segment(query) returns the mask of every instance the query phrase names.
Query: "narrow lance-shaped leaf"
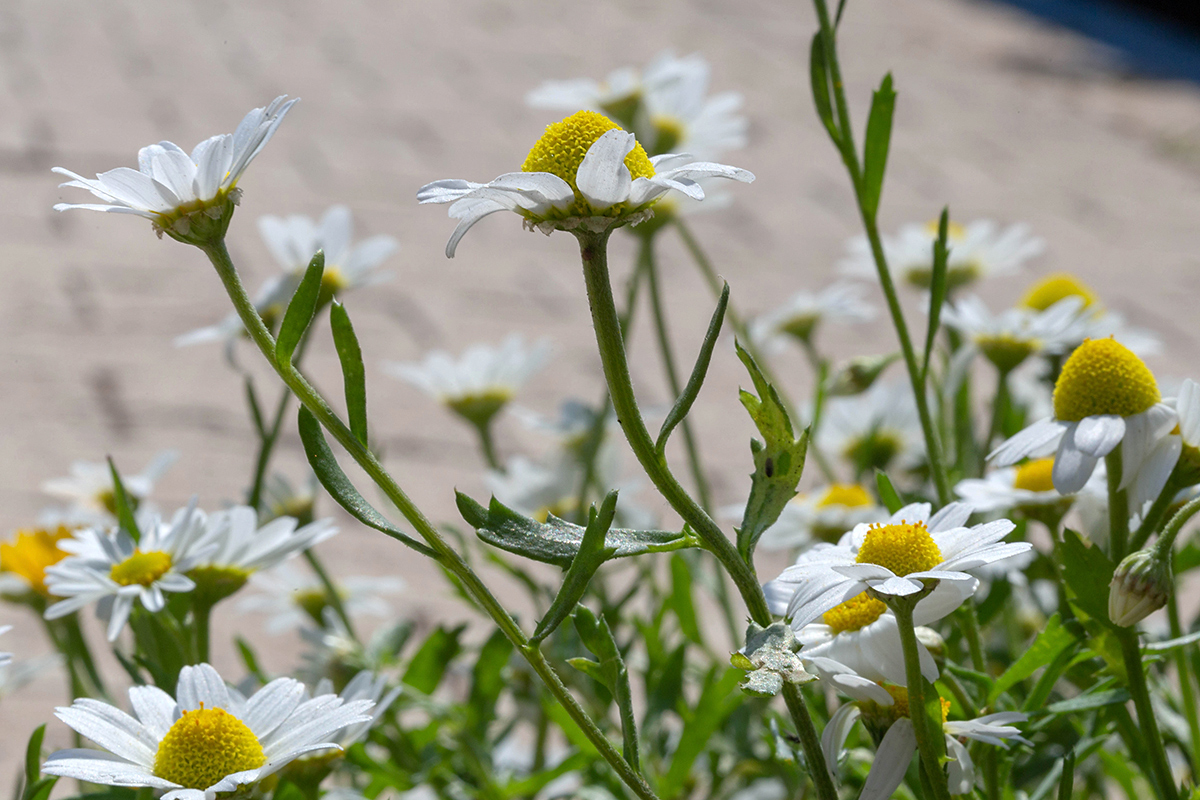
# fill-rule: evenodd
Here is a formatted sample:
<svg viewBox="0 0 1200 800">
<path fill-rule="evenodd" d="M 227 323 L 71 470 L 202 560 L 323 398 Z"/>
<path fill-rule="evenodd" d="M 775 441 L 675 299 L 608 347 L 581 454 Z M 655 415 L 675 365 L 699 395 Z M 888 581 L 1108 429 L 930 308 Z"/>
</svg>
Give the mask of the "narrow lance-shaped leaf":
<svg viewBox="0 0 1200 800">
<path fill-rule="evenodd" d="M 1073 793 L 1073 787 L 1074 771 L 1076 758 L 1075 751 L 1071 749 L 1062 760 L 1062 771 L 1059 784 L 1058 800 L 1071 800 Z"/>
<path fill-rule="evenodd" d="M 365 376 L 361 349 L 348 314 L 343 305 L 335 300 L 330 308 L 330 322 L 335 346 L 342 368 L 349 426 L 354 435 L 364 447 L 368 445 Z"/>
<path fill-rule="evenodd" d="M 550 607 L 538 624 L 531 641 L 540 642 L 557 628 L 572 612 L 583 595 L 593 575 L 604 562 L 615 555 L 616 548 L 606 546 L 606 537 L 615 515 L 617 492 L 613 491 L 607 494 L 598 509 L 594 506 L 589 509 L 589 521 L 583 533 L 579 548 L 569 566 L 560 589 Z"/>
<path fill-rule="evenodd" d="M 358 492 L 338 464 L 324 437 L 320 424 L 308 409 L 302 406 L 299 410 L 298 421 L 299 432 L 309 463 L 321 484 L 335 501 L 363 524 L 385 533 L 410 547 L 428 556 L 436 557 L 436 552 L 400 531 L 369 504 Z"/>
<path fill-rule="evenodd" d="M 817 31 L 813 37 L 810 49 L 810 74 L 812 93 L 818 115 L 835 144 L 840 147 L 841 136 L 834 118 L 831 86 L 826 65 L 825 49 L 821 32 Z"/>
<path fill-rule="evenodd" d="M 787 412 L 774 387 L 769 384 L 748 352 L 738 344 L 737 353 L 749 372 L 758 396 L 744 390 L 740 391 L 740 398 L 765 441 L 750 440 L 755 469 L 752 478 L 751 490 L 738 534 L 738 550 L 745 560 L 749 560 L 762 533 L 774 523 L 786 505 L 796 494 L 804 466 L 808 443 L 809 431 L 805 430 L 798 439 L 794 439 L 793 428 Z"/>
<path fill-rule="evenodd" d="M 582 657 L 569 659 L 568 663 L 606 687 L 617 703 L 621 718 L 623 737 L 623 757 L 635 770 L 639 769 L 639 745 L 628 673 L 624 661 L 606 620 L 602 617 L 598 618 L 586 606 L 577 606 L 574 616 L 575 626 L 581 640 L 590 652 L 598 658 L 598 663 Z"/>
<path fill-rule="evenodd" d="M 315 313 L 320 292 L 324 267 L 324 253 L 320 249 L 313 257 L 285 312 L 276 343 L 276 357 L 280 364 L 289 363 L 296 348 L 310 324 Z"/>
<path fill-rule="evenodd" d="M 896 94 L 893 89 L 892 77 L 890 71 L 884 78 L 879 89 L 874 92 L 872 103 L 868 118 L 864 146 L 863 173 L 860 199 L 864 212 L 868 218 L 874 219 L 879 204 L 889 148 Z"/>
<path fill-rule="evenodd" d="M 1060 615 L 1056 613 L 1046 623 L 1044 628 L 1019 658 L 1009 666 L 996 681 L 988 695 L 988 705 L 994 705 L 999 696 L 1021 681 L 1029 677 L 1038 669 L 1052 663 L 1060 654 L 1073 645 L 1082 637 L 1083 633 L 1077 622 L 1069 627 L 1062 623 Z"/>
<path fill-rule="evenodd" d="M 887 475 L 883 471 L 876 468 L 875 472 L 877 489 L 881 503 L 885 506 L 890 514 L 894 514 L 903 507 L 903 502 Z"/>
<path fill-rule="evenodd" d="M 713 350 L 719 336 L 729 296 L 729 285 L 725 283 L 716 308 L 711 318 L 707 332 L 692 372 L 685 387 L 664 421 L 659 433 L 655 447 L 659 455 L 663 454 L 670 435 L 676 426 L 685 418 L 699 393 L 706 375 L 710 363 Z"/>
<path fill-rule="evenodd" d="M 933 245 L 932 254 L 932 267 L 930 289 L 930 304 L 927 330 L 922 367 L 922 377 L 927 376 L 933 347 L 940 324 L 940 314 L 948 292 L 947 274 L 948 270 L 948 230 L 949 220 L 948 207 L 943 209 L 939 220 L 938 235 Z"/>
<path fill-rule="evenodd" d="M 31 735 L 26 747 L 25 760 L 25 784 L 27 788 L 33 786 L 38 780 L 40 775 L 41 753 L 42 744 L 44 739 L 46 725 L 42 723 Z"/>
<path fill-rule="evenodd" d="M 247 402 L 251 415 L 252 421 L 259 436 L 260 440 L 266 438 L 268 434 L 257 396 L 252 377 L 247 375 L 245 379 L 245 390 Z"/>
<path fill-rule="evenodd" d="M 129 495 L 124 486 L 113 460 L 110 455 L 107 459 L 113 483 L 113 496 L 114 508 L 120 528 L 126 531 L 133 539 L 136 544 L 140 539 L 140 533 L 134 513 L 134 508 Z"/>
</svg>

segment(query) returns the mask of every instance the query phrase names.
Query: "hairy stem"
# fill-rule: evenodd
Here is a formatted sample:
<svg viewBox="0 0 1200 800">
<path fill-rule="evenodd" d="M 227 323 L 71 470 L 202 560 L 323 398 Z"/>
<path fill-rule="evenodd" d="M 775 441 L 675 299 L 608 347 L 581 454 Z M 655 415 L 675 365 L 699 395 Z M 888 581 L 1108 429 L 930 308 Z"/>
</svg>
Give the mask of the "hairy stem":
<svg viewBox="0 0 1200 800">
<path fill-rule="evenodd" d="M 1107 484 L 1109 503 L 1109 521 L 1110 525 L 1109 556 L 1117 564 L 1126 556 L 1129 534 L 1129 517 L 1127 491 L 1120 488 L 1122 473 L 1122 446 L 1118 445 L 1105 457 L 1107 472 Z"/>
<path fill-rule="evenodd" d="M 936 800 L 950 800 L 948 788 L 940 761 L 941 749 L 938 742 L 933 737 L 943 735 L 939 725 L 935 725 L 927 712 L 924 695 L 925 679 L 921 672 L 919 650 L 913 620 L 914 601 L 906 598 L 890 604 L 897 619 L 905 665 L 909 712 L 917 742 L 921 763 L 929 777 L 929 782 Z"/>
<path fill-rule="evenodd" d="M 1147 685 L 1136 628 L 1117 628 L 1116 634 L 1120 642 L 1128 680 L 1129 688 L 1137 713 L 1139 726 L 1149 752 L 1151 769 L 1159 789 L 1158 796 L 1163 800 L 1178 800 L 1178 794 L 1166 755 L 1161 735 L 1158 728 Z"/>
</svg>

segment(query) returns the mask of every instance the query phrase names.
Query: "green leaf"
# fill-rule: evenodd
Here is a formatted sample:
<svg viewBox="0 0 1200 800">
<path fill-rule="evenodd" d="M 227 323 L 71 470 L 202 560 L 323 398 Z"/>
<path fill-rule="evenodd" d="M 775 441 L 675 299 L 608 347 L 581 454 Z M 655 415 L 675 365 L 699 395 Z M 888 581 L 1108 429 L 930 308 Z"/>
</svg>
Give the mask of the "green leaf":
<svg viewBox="0 0 1200 800">
<path fill-rule="evenodd" d="M 994 705 L 999 696 L 1020 682 L 1028 678 L 1039 668 L 1050 665 L 1061 654 L 1082 638 L 1082 632 L 1069 629 L 1063 625 L 1059 614 L 1055 613 L 1047 622 L 1045 627 L 1019 658 L 997 679 L 988 696 L 988 705 Z"/>
<path fill-rule="evenodd" d="M 818 115 L 835 144 L 840 147 L 841 136 L 834 118 L 832 93 L 832 89 L 827 70 L 822 33 L 819 31 L 814 34 L 810 48 L 810 74 L 812 93 Z"/>
<path fill-rule="evenodd" d="M 432 557 L 437 556 L 433 550 L 408 536 L 393 525 L 369 504 L 358 492 L 338 464 L 324 437 L 320 424 L 308 409 L 301 406 L 298 413 L 299 432 L 309 463 L 321 484 L 338 504 L 363 524 L 385 533 L 419 552 Z"/>
<path fill-rule="evenodd" d="M 1058 800 L 1071 800 L 1073 789 L 1074 770 L 1076 757 L 1075 756 L 1075 751 L 1071 749 L 1062 760 L 1062 772 L 1059 783 Z"/>
<path fill-rule="evenodd" d="M 411 660 L 402 678 L 403 683 L 426 695 L 432 694 L 440 683 L 451 662 L 461 651 L 460 637 L 467 627 L 465 623 L 451 629 L 439 626 L 422 644 Z"/>
<path fill-rule="evenodd" d="M 606 620 L 602 617 L 598 618 L 586 606 L 577 606 L 574 616 L 575 628 L 586 648 L 600 660 L 593 662 L 583 659 L 571 659 L 569 663 L 606 687 L 617 703 L 621 718 L 623 735 L 623 754 L 626 760 L 635 770 L 639 769 L 639 746 L 628 673 L 624 661 Z"/>
<path fill-rule="evenodd" d="M 111 456 L 107 458 L 113 484 L 113 500 L 116 514 L 120 528 L 126 531 L 133 539 L 136 544 L 140 539 L 140 533 L 134 513 L 134 509 L 129 496 L 125 489 L 119 473 Z"/>
<path fill-rule="evenodd" d="M 612 490 L 604 499 L 598 509 L 594 506 L 589 509 L 589 522 L 583 533 L 579 548 L 572 560 L 560 588 L 547 612 L 539 622 L 531 641 L 535 643 L 541 641 L 558 627 L 574 609 L 586 590 L 592 577 L 601 565 L 615 554 L 615 548 L 606 547 L 606 538 L 614 517 L 618 493 Z"/>
<path fill-rule="evenodd" d="M 693 579 L 689 565 L 681 554 L 673 554 L 670 561 L 672 592 L 666 603 L 675 613 L 684 636 L 694 643 L 703 646 L 704 642 L 697 620 L 694 602 L 691 590 Z"/>
<path fill-rule="evenodd" d="M 508 663 L 513 650 L 512 644 L 501 630 L 496 630 L 481 648 L 472 671 L 472 681 L 467 708 L 469 724 L 481 741 L 485 737 L 487 726 L 496 715 L 495 708 L 498 700 L 505 686 L 503 672 Z"/>
<path fill-rule="evenodd" d="M 349 424 L 351 431 L 364 447 L 368 444 L 365 378 L 364 366 L 360 346 L 347 312 L 342 304 L 333 300 L 330 311 L 330 320 L 334 343 L 342 368 Z"/>
<path fill-rule="evenodd" d="M 324 253 L 319 249 L 310 262 L 303 277 L 286 309 L 276 342 L 276 356 L 279 363 L 289 363 L 296 348 L 310 324 L 315 313 L 320 292 L 324 267 Z"/>
<path fill-rule="evenodd" d="M 724 286 L 693 369 L 686 385 L 665 419 L 658 435 L 655 446 L 656 451 L 660 456 L 664 453 L 667 442 L 674 429 L 687 415 L 702 387 L 721 328 L 729 296 L 729 286 L 727 281 Z"/>
<path fill-rule="evenodd" d="M 740 344 L 736 344 L 737 354 L 749 372 L 758 396 L 743 390 L 739 392 L 740 398 L 766 443 L 751 438 L 751 449 L 755 466 L 750 493 L 738 535 L 738 551 L 749 562 L 759 538 L 777 519 L 785 506 L 796 494 L 805 463 L 809 433 L 807 428 L 798 439 L 793 439 L 793 428 L 787 411 L 774 387 L 768 383 L 752 357 Z"/>
<path fill-rule="evenodd" d="M 876 468 L 875 471 L 877 489 L 881 502 L 886 508 L 890 514 L 894 514 L 902 508 L 904 504 L 901 498 L 888 477 L 883 471 Z"/>
<path fill-rule="evenodd" d="M 484 541 L 509 552 L 541 562 L 568 568 L 581 548 L 585 528 L 549 515 L 544 524 L 528 518 L 505 506 L 493 497 L 486 509 L 464 494 L 456 491 L 456 501 L 461 515 Z M 660 531 L 641 531 L 617 528 L 608 530 L 604 543 L 606 551 L 612 551 L 611 559 L 647 553 L 671 551 L 698 546 L 698 539 L 688 532 Z"/>
<path fill-rule="evenodd" d="M 867 123 L 864 147 L 863 174 L 860 200 L 867 217 L 874 218 L 879 204 L 890 143 L 890 139 L 896 94 L 893 89 L 892 77 L 890 72 L 884 77 L 879 89 L 874 92 Z"/>
<path fill-rule="evenodd" d="M 1108 615 L 1109 586 L 1116 566 L 1099 547 L 1085 545 L 1078 533 L 1066 528 L 1063 535 L 1062 556 L 1062 571 L 1065 582 L 1075 595 L 1074 602 L 1080 609 L 1103 624 L 1111 625 Z"/>
<path fill-rule="evenodd" d="M 235 638 L 235 643 L 240 656 L 247 671 L 263 684 L 269 683 L 269 678 L 261 668 L 256 654 L 252 647 L 247 640 L 239 636 Z"/>
<path fill-rule="evenodd" d="M 1072 698 L 1054 703 L 1046 707 L 1041 713 L 1048 714 L 1062 714 L 1126 703 L 1130 700 L 1130 694 L 1123 688 L 1082 694 Z"/>
<path fill-rule="evenodd" d="M 740 670 L 714 666 L 706 677 L 704 687 L 694 709 L 684 715 L 684 726 L 667 774 L 663 777 L 660 795 L 664 797 L 678 796 L 691 771 L 693 765 L 716 731 L 722 728 L 727 718 L 744 701 L 738 687 L 742 677 Z"/>
<path fill-rule="evenodd" d="M 40 776 L 41 750 L 44 738 L 46 725 L 42 723 L 31 735 L 28 741 L 25 754 L 25 787 L 31 787 L 38 782 Z"/>
<path fill-rule="evenodd" d="M 1141 652 L 1146 655 L 1153 654 L 1160 654 L 1172 651 L 1179 648 L 1184 647 L 1195 642 L 1200 641 L 1200 630 L 1180 637 L 1146 644 L 1141 647 Z"/>
<path fill-rule="evenodd" d="M 938 235 L 933 245 L 930 293 L 930 305 L 926 338 L 922 365 L 922 376 L 927 375 L 932 351 L 940 323 L 940 315 L 948 290 L 947 276 L 948 254 L 948 226 L 949 222 L 948 207 L 944 208 L 939 220 Z"/>
<path fill-rule="evenodd" d="M 24 792 L 22 796 L 22 800 L 47 800 L 56 784 L 59 778 L 48 776 L 27 784 Z"/>
</svg>

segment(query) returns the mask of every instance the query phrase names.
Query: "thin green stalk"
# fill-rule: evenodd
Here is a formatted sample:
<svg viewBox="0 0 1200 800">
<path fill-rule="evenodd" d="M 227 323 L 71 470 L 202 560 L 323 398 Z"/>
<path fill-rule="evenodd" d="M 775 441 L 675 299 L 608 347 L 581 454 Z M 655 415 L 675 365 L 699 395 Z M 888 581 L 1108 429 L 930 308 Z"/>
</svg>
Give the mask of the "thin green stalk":
<svg viewBox="0 0 1200 800">
<path fill-rule="evenodd" d="M 875 214 L 865 206 L 862 188 L 862 175 L 853 138 L 851 123 L 836 51 L 835 35 L 830 20 L 825 0 L 813 0 L 818 16 L 826 62 L 833 89 L 841 139 L 838 147 L 849 172 L 856 199 L 880 281 L 897 334 L 903 356 L 909 375 L 924 436 L 930 468 L 941 506 L 948 504 L 953 498 L 936 431 L 929 410 L 924 378 L 918 363 L 894 283 L 889 271 Z"/>
<path fill-rule="evenodd" d="M 325 593 L 327 601 L 353 641 L 359 641 L 352 623 L 336 585 L 313 550 L 310 548 L 303 551 L 303 555 L 319 581 Z"/>
<path fill-rule="evenodd" d="M 1157 793 L 1162 800 L 1178 800 L 1178 792 L 1172 775 L 1156 720 L 1149 693 L 1136 628 L 1122 627 L 1115 630 L 1121 646 L 1131 695 L 1136 709 L 1142 736 L 1149 751 L 1151 769 L 1159 789 Z"/>
<path fill-rule="evenodd" d="M 1122 473 L 1122 446 L 1117 446 L 1105 457 L 1107 472 L 1107 484 L 1109 504 L 1109 522 L 1110 526 L 1109 547 L 1109 555 L 1113 562 L 1118 563 L 1126 556 L 1129 534 L 1129 521 L 1128 502 L 1126 490 L 1120 488 Z"/>
<path fill-rule="evenodd" d="M 633 389 L 611 287 L 607 263 L 607 243 L 610 232 L 594 233 L 581 230 L 575 232 L 579 245 L 597 345 L 610 395 L 619 421 L 633 452 L 660 493 L 720 561 L 738 588 L 753 620 L 762 626 L 769 625 L 773 619 L 753 566 L 744 561 L 719 526 L 686 492 L 671 472 L 664 458 L 659 456 L 640 412 Z M 819 742 L 801 695 L 796 688 L 785 685 L 785 696 L 800 738 L 820 800 L 836 800 L 836 791 L 828 774 Z"/>
<path fill-rule="evenodd" d="M 646 264 L 647 282 L 660 354 L 673 398 L 678 398 L 682 393 L 682 385 L 679 378 L 669 337 L 664 304 L 659 288 L 657 261 L 655 255 L 652 234 L 640 238 L 638 259 Z M 689 420 L 685 417 L 680 425 L 690 470 L 701 507 L 711 514 L 712 508 L 709 486 L 703 470 L 696 441 Z"/>
<path fill-rule="evenodd" d="M 1181 487 L 1172 475 L 1146 514 L 1143 520 L 1131 537 L 1130 548 L 1131 552 L 1141 549 L 1163 521 L 1175 496 Z"/>
<path fill-rule="evenodd" d="M 260 438 L 259 450 L 256 461 L 252 484 L 247 504 L 261 514 L 262 495 L 269 464 L 275 446 L 278 441 L 287 407 L 292 396 L 291 391 L 285 386 L 282 391 L 270 429 L 265 437 Z M 304 346 L 302 341 L 298 348 Z"/>
<path fill-rule="evenodd" d="M 917 742 L 921 763 L 929 776 L 929 783 L 936 800 L 951 800 L 940 760 L 941 750 L 933 736 L 942 736 L 940 725 L 935 727 L 926 709 L 924 695 L 925 679 L 921 672 L 919 650 L 913 620 L 913 612 L 916 602 L 908 598 L 889 604 L 896 617 L 904 656 L 909 712 Z"/>
<path fill-rule="evenodd" d="M 992 416 L 987 439 L 983 444 L 983 450 L 985 454 L 991 451 L 992 443 L 1002 432 L 1003 420 L 1009 405 L 1009 398 L 1008 377 L 1011 370 L 1000 369 L 998 373 L 998 382 L 996 394 L 993 403 Z"/>
<path fill-rule="evenodd" d="M 267 361 L 302 403 L 363 469 L 437 555 L 437 560 L 459 581 L 466 592 L 497 625 L 531 665 L 551 693 L 625 784 L 642 800 L 659 800 L 640 774 L 633 770 L 576 700 L 538 649 L 530 643 L 519 626 L 460 555 L 447 542 L 368 449 L 336 415 L 326 402 L 292 364 L 278 361 L 275 355 L 275 341 L 263 323 L 247 294 L 224 243 L 220 240 L 202 248 L 213 264 L 240 318 Z"/>
<path fill-rule="evenodd" d="M 967 641 L 973 668 L 978 672 L 986 672 L 986 660 L 982 645 L 982 640 L 979 621 L 975 602 L 973 597 L 967 599 L 961 608 L 960 615 L 964 622 L 963 629 L 964 635 Z"/>
<path fill-rule="evenodd" d="M 808 454 L 813 457 L 826 480 L 831 483 L 838 483 L 837 478 L 823 451 L 817 444 L 818 434 L 823 417 L 824 404 L 826 397 L 826 384 L 829 367 L 829 361 L 821 358 L 810 338 L 804 338 L 802 344 L 812 370 L 814 379 L 812 417 L 810 422 Z"/>
<path fill-rule="evenodd" d="M 491 430 L 491 419 L 478 422 L 474 425 L 478 433 L 481 452 L 488 467 L 495 471 L 502 471 L 502 465 L 497 455 Z"/>
<path fill-rule="evenodd" d="M 1186 523 L 1200 511 L 1200 497 L 1188 502 L 1173 515 L 1154 546 L 1163 558 L 1171 555 L 1176 537 Z"/>
<path fill-rule="evenodd" d="M 196 601 L 192 605 L 195 648 L 197 663 L 208 663 L 210 655 L 210 627 L 213 604 L 208 602 Z"/>
<path fill-rule="evenodd" d="M 1176 648 L 1173 654 L 1178 680 L 1180 685 L 1183 710 L 1188 724 L 1191 749 L 1190 757 L 1193 780 L 1200 775 L 1200 715 L 1198 711 L 1195 691 L 1193 685 L 1193 676 L 1188 663 L 1188 651 L 1191 645 Z M 1179 612 L 1177 592 L 1173 591 L 1168 595 L 1167 608 L 1172 639 L 1184 636 Z"/>
</svg>

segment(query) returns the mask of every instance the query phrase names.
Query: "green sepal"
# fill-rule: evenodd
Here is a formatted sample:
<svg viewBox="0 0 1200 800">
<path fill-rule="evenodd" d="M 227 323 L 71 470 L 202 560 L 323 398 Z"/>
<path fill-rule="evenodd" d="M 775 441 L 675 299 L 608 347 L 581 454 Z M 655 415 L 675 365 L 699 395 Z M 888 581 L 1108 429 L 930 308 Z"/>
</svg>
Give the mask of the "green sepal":
<svg viewBox="0 0 1200 800">
<path fill-rule="evenodd" d="M 134 507 L 124 486 L 119 473 L 111 456 L 107 457 L 113 484 L 113 494 L 114 512 L 118 520 L 119 527 L 130 535 L 136 543 L 140 541 L 140 533 L 134 513 Z"/>
<path fill-rule="evenodd" d="M 365 376 L 364 365 L 360 346 L 347 312 L 342 304 L 334 300 L 330 309 L 330 321 L 335 348 L 342 368 L 349 426 L 354 435 L 364 447 L 368 445 Z"/>
<path fill-rule="evenodd" d="M 698 356 L 687 383 L 663 422 L 655 444 L 655 451 L 662 457 L 670 435 L 678 424 L 685 418 L 699 393 L 708 370 L 714 348 L 719 336 L 729 297 L 729 284 L 725 283 L 716 308 L 713 314 Z"/>
<path fill-rule="evenodd" d="M 864 213 L 869 218 L 874 219 L 879 205 L 889 148 L 896 94 L 893 89 L 893 80 L 890 72 L 884 76 L 880 88 L 874 92 L 867 123 L 864 147 L 863 170 L 860 198 Z"/>
<path fill-rule="evenodd" d="M 796 440 L 788 413 L 774 387 L 768 383 L 752 357 L 741 345 L 736 344 L 737 354 L 749 372 L 758 396 L 740 389 L 739 397 L 766 443 L 751 438 L 751 449 L 755 467 L 749 496 L 741 525 L 736 534 L 739 553 L 749 563 L 760 535 L 775 522 L 786 505 L 796 494 L 804 466 L 809 437 L 808 428 Z"/>
<path fill-rule="evenodd" d="M 310 324 L 316 311 L 321 288 L 324 268 L 324 250 L 318 250 L 311 260 L 285 312 L 276 341 L 276 359 L 281 364 L 290 363 L 292 355 Z"/>
<path fill-rule="evenodd" d="M 460 492 L 456 492 L 457 506 L 465 521 L 474 528 L 481 540 L 512 553 L 567 569 L 581 548 L 586 529 L 549 514 L 544 524 L 522 515 L 492 498 L 487 509 Z M 615 528 L 607 531 L 604 552 L 612 552 L 605 558 L 617 558 L 656 552 L 664 552 L 699 546 L 699 539 L 687 531 L 643 531 Z"/>
</svg>

